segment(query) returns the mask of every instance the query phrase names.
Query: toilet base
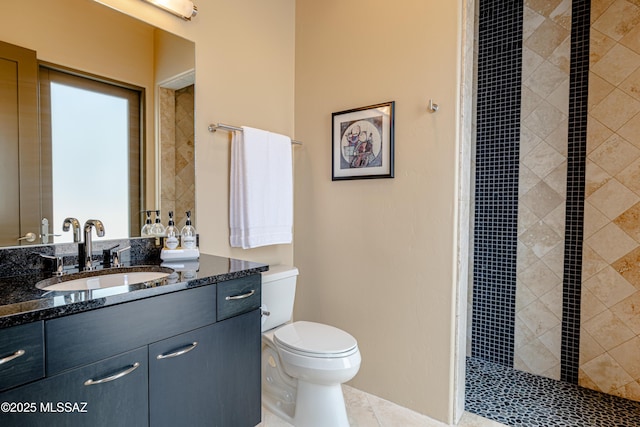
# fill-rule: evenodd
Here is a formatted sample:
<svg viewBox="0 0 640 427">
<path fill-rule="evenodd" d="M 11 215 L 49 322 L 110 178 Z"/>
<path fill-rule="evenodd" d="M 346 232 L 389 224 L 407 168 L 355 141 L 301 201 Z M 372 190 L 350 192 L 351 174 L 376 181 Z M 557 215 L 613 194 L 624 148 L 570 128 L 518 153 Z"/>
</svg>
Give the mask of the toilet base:
<svg viewBox="0 0 640 427">
<path fill-rule="evenodd" d="M 292 423 L 295 409 L 297 381 L 284 372 L 280 365 L 280 360 L 276 351 L 268 345 L 263 345 L 262 356 L 262 405 L 276 415 L 288 422 Z"/>
<path fill-rule="evenodd" d="M 296 427 L 349 427 L 348 419 L 341 385 L 354 377 L 359 370 L 361 357 L 358 349 L 341 357 L 314 357 L 295 353 L 275 345 L 272 331 L 265 331 L 262 338 L 262 403 L 265 408 Z"/>
<path fill-rule="evenodd" d="M 297 392 L 295 410 L 295 414 L 291 423 L 297 427 L 324 427 L 328 426 L 337 427 L 349 427 L 345 404 L 341 384 L 327 385 L 310 383 L 299 379 L 297 386 Z"/>
</svg>

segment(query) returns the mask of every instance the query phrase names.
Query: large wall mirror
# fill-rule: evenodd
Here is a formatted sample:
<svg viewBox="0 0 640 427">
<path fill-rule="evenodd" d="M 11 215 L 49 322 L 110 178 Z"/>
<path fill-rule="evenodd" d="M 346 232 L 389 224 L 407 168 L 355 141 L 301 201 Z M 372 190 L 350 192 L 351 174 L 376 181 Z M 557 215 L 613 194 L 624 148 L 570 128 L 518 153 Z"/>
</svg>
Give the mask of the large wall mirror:
<svg viewBox="0 0 640 427">
<path fill-rule="evenodd" d="M 0 41 L 5 53 L 0 62 L 0 140 L 3 152 L 0 198 L 0 246 L 73 242 L 73 233 L 61 231 L 65 217 L 75 217 L 82 223 L 91 217 L 104 220 L 107 239 L 139 236 L 146 210 L 161 210 L 161 220 L 166 225 L 168 211 L 175 211 L 177 225 L 182 221 L 187 210 L 195 211 L 193 106 L 195 65 L 195 47 L 193 43 L 89 0 L 25 0 L 6 4 L 0 18 Z M 127 132 L 137 134 L 138 146 L 120 142 L 107 131 L 120 129 L 119 121 L 107 115 L 108 94 L 94 106 L 79 97 L 85 87 L 55 95 L 60 73 L 76 76 L 139 93 L 139 101 L 125 101 L 134 115 L 121 116 Z M 51 134 L 66 126 L 80 136 L 74 146 L 65 135 L 57 144 Z M 66 115 L 65 120 L 52 123 L 54 96 Z M 107 206 L 128 214 L 110 217 Z M 98 207 L 92 196 L 108 203 Z M 67 199 L 72 200 L 61 208 L 54 208 Z M 51 154 L 52 145 L 64 147 Z M 20 56 L 26 50 L 27 58 Z"/>
</svg>

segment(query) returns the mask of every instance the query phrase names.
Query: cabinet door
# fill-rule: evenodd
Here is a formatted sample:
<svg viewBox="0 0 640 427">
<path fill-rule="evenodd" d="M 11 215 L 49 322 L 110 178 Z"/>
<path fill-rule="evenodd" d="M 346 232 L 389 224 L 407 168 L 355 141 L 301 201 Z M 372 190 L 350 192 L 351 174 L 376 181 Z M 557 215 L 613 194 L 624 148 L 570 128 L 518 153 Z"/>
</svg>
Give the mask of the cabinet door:
<svg viewBox="0 0 640 427">
<path fill-rule="evenodd" d="M 148 377 L 147 346 L 20 387 L 1 394 L 0 399 L 3 403 L 3 410 L 0 414 L 0 426 L 66 426 L 106 426 L 139 426 L 143 427 L 148 425 L 148 398 L 147 383 Z"/>
<path fill-rule="evenodd" d="M 221 368 L 218 372 L 215 398 L 216 414 L 216 426 L 234 426 L 245 427 L 257 425 L 261 420 L 261 321 L 260 310 L 258 309 L 219 323 L 225 325 L 218 333 L 217 363 Z"/>
<path fill-rule="evenodd" d="M 237 427 L 254 426 L 260 422 L 260 318 L 259 309 L 249 313 L 156 343 L 149 346 L 149 386 L 150 424 L 155 427 L 175 425 Z"/>
</svg>

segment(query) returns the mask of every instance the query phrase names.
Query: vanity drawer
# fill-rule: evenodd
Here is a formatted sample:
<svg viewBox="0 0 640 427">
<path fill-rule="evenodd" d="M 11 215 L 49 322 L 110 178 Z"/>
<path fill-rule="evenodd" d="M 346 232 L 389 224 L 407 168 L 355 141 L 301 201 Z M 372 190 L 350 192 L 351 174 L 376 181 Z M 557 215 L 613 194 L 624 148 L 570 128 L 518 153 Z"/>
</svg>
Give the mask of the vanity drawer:
<svg viewBox="0 0 640 427">
<path fill-rule="evenodd" d="M 216 321 L 216 286 L 211 285 L 167 294 L 50 320 L 45 323 L 47 352 L 46 367 L 48 376 L 70 368 L 94 362 L 165 338 L 208 325 Z"/>
<path fill-rule="evenodd" d="M 258 274 L 223 282 L 217 284 L 217 319 L 218 321 L 250 311 L 261 306 L 261 275 Z"/>
<path fill-rule="evenodd" d="M 0 330 L 0 359 L 4 361 L 0 365 L 0 391 L 44 377 L 44 367 L 43 322 L 36 322 Z"/>
</svg>

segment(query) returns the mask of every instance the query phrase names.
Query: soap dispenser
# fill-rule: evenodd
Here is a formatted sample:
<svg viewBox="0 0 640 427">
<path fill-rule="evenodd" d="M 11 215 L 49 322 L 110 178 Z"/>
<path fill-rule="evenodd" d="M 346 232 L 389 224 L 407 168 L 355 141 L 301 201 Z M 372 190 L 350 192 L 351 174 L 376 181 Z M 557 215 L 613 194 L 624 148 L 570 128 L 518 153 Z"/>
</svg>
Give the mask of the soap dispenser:
<svg viewBox="0 0 640 427">
<path fill-rule="evenodd" d="M 195 278 L 199 267 L 198 259 L 199 257 L 199 250 L 196 244 L 196 231 L 191 222 L 191 211 L 186 212 L 187 218 L 186 223 L 181 232 L 181 236 L 178 236 L 178 230 L 174 223 L 173 212 L 169 212 L 169 225 L 166 230 L 165 244 L 160 254 L 161 258 L 164 262 L 160 265 L 172 268 L 183 273 L 182 277 L 184 280 Z M 180 237 L 182 247 L 178 247 L 178 237 Z"/>
<path fill-rule="evenodd" d="M 156 214 L 155 223 L 152 225 L 151 230 L 152 235 L 156 237 L 164 237 L 165 235 L 165 227 L 162 225 L 161 220 L 160 210 L 156 210 L 155 213 Z"/>
<path fill-rule="evenodd" d="M 181 245 L 183 249 L 196 249 L 196 228 L 192 225 L 191 216 L 191 211 L 186 211 L 186 222 L 185 226 L 181 229 Z"/>
<path fill-rule="evenodd" d="M 169 211 L 169 220 L 168 225 L 165 231 L 166 236 L 165 239 L 165 249 L 172 250 L 176 249 L 179 243 L 178 236 L 178 231 L 174 224 L 173 215 L 173 211 Z"/>
<path fill-rule="evenodd" d="M 147 237 L 154 236 L 152 228 L 151 211 L 147 209 L 146 214 L 146 220 L 144 225 L 141 230 L 141 237 Z"/>
</svg>

